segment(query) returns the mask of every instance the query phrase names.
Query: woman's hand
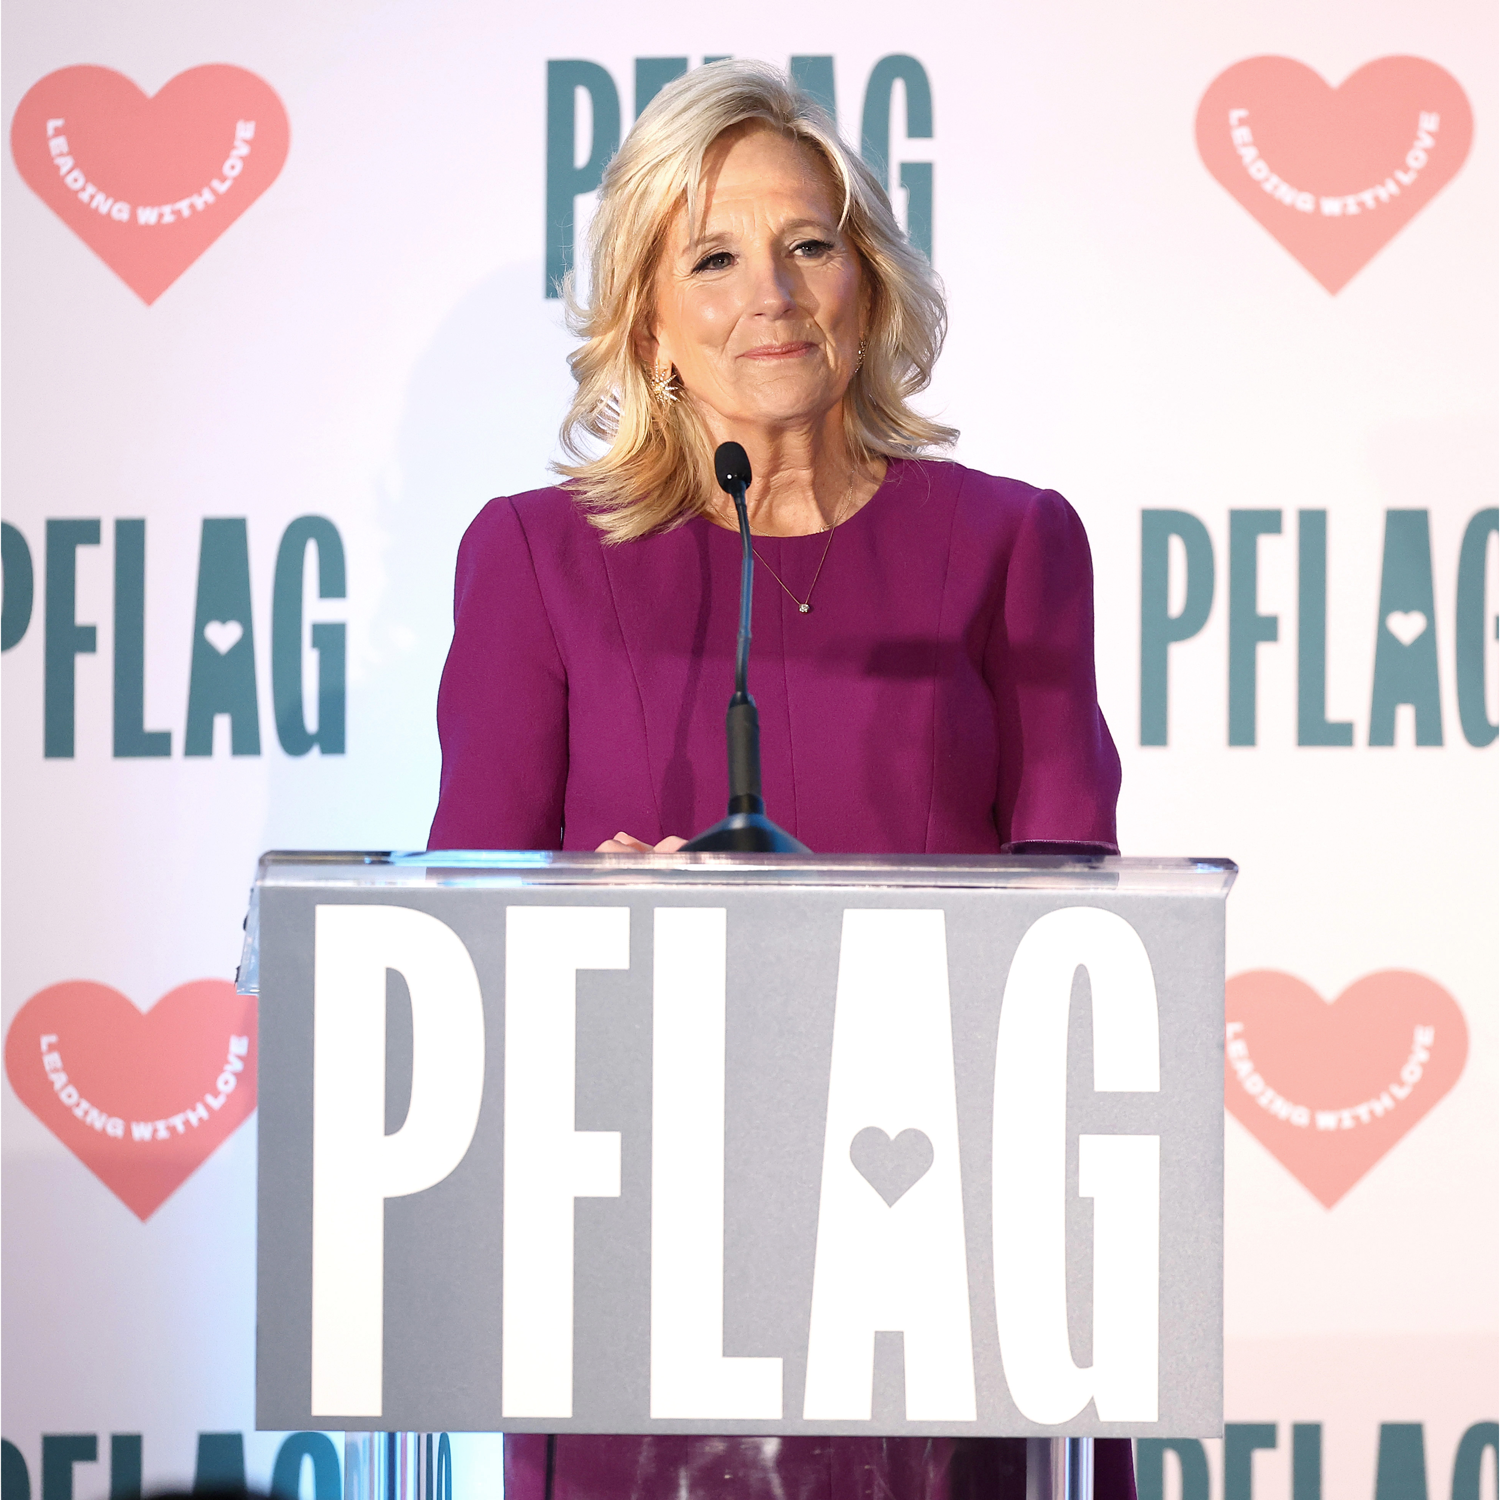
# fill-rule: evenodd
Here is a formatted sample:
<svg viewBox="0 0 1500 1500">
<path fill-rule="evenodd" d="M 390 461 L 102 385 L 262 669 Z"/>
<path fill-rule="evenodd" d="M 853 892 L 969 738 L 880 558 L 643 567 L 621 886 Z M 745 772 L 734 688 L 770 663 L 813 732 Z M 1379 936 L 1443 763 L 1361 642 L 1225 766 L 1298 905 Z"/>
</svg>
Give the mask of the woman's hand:
<svg viewBox="0 0 1500 1500">
<path fill-rule="evenodd" d="M 622 831 L 600 845 L 595 852 L 608 853 L 624 853 L 675 852 L 682 848 L 686 840 L 677 836 L 668 836 L 653 847 Z"/>
</svg>

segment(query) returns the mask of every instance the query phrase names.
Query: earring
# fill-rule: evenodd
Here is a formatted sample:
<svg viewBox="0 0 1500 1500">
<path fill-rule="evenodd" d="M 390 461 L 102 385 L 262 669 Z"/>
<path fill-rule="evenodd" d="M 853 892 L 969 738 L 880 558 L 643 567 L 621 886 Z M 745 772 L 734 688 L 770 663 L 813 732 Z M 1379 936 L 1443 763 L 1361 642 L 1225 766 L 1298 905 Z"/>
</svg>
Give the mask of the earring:
<svg viewBox="0 0 1500 1500">
<path fill-rule="evenodd" d="M 664 372 L 653 365 L 648 377 L 653 398 L 662 405 L 674 403 L 678 400 L 675 371 L 669 366 Z"/>
<path fill-rule="evenodd" d="M 858 347 L 856 361 L 856 372 L 862 367 L 864 361 L 867 345 L 866 339 L 861 338 Z"/>
</svg>

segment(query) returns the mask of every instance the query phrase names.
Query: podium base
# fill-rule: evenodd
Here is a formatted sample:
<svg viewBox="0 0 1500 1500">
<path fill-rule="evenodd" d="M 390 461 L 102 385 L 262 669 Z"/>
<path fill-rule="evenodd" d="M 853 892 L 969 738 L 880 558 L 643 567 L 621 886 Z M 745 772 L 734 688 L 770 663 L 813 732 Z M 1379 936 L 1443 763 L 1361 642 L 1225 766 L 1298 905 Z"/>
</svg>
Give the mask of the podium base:
<svg viewBox="0 0 1500 1500">
<path fill-rule="evenodd" d="M 810 853 L 806 846 L 776 825 L 761 812 L 736 812 L 682 846 L 682 852 Z"/>
</svg>

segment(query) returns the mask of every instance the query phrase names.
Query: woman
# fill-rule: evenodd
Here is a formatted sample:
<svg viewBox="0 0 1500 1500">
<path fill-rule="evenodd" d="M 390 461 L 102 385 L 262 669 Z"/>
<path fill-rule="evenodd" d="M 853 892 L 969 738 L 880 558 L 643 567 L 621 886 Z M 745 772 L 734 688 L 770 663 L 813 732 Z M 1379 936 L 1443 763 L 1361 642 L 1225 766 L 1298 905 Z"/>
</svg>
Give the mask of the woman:
<svg viewBox="0 0 1500 1500">
<path fill-rule="evenodd" d="M 1112 853 L 1120 765 L 1094 693 L 1091 562 L 1081 523 L 1059 495 L 917 456 L 957 437 L 907 404 L 928 383 L 945 327 L 940 289 L 927 261 L 904 240 L 883 191 L 815 104 L 762 64 L 726 62 L 695 70 L 661 93 L 636 124 L 607 173 L 593 224 L 588 299 L 569 303 L 582 344 L 571 360 L 579 391 L 563 430 L 569 485 L 490 502 L 466 534 L 458 560 L 455 636 L 438 699 L 444 770 L 431 847 L 668 850 L 722 816 L 727 796 L 722 724 L 733 655 L 740 547 L 732 506 L 713 481 L 713 448 L 731 438 L 747 449 L 755 476 L 748 502 L 762 578 L 755 599 L 752 687 L 760 708 L 764 790 L 770 815 L 815 851 L 826 853 L 978 853 L 1059 848 Z M 1024 1444 L 993 1440 L 566 1437 L 506 1440 L 510 1500 L 763 1494 L 812 1500 L 1024 1498 Z M 1134 1500 L 1129 1445 L 1098 1445 L 1099 1500 Z"/>
</svg>

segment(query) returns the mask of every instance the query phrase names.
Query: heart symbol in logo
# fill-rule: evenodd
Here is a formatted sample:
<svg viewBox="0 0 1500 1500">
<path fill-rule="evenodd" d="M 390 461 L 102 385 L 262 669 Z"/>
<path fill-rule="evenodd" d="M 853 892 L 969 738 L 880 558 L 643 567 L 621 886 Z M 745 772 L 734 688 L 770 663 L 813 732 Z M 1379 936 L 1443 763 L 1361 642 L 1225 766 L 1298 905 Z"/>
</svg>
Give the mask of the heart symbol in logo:
<svg viewBox="0 0 1500 1500">
<path fill-rule="evenodd" d="M 1196 128 L 1199 153 L 1212 175 L 1331 293 L 1337 293 L 1458 171 L 1469 152 L 1473 115 L 1463 89 L 1448 72 L 1428 60 L 1406 56 L 1385 57 L 1364 65 L 1334 89 L 1306 65 L 1286 57 L 1262 56 L 1238 62 L 1213 81 L 1199 105 Z"/>
<path fill-rule="evenodd" d="M 1391 611 L 1385 618 L 1386 629 L 1404 646 L 1409 646 L 1425 631 L 1428 619 L 1422 611 Z"/>
<path fill-rule="evenodd" d="M 203 634 L 208 643 L 221 655 L 227 654 L 242 637 L 245 629 L 239 620 L 222 621 L 213 619 L 205 624 Z"/>
<path fill-rule="evenodd" d="M 227 980 L 201 980 L 174 988 L 144 1014 L 115 988 L 79 980 L 51 986 L 30 998 L 14 1018 L 5 1043 L 5 1071 L 19 1099 L 144 1222 L 254 1110 L 256 1098 L 256 1011 L 254 998 L 238 996 Z"/>
<path fill-rule="evenodd" d="M 934 1149 L 928 1136 L 917 1128 L 904 1129 L 893 1139 L 877 1127 L 869 1126 L 860 1130 L 851 1141 L 849 1154 L 853 1165 L 889 1206 L 893 1206 L 931 1168 L 934 1158 Z"/>
<path fill-rule="evenodd" d="M 1226 1107 L 1325 1207 L 1332 1208 L 1455 1084 L 1465 1065 L 1469 1036 L 1463 1014 L 1450 994 L 1433 980 L 1418 973 L 1392 970 L 1373 973 L 1354 982 L 1330 1005 L 1298 977 L 1275 971 L 1252 971 L 1230 978 L 1226 987 Z"/>
<path fill-rule="evenodd" d="M 182 72 L 149 98 L 125 75 L 97 66 L 71 66 L 45 76 L 28 91 L 14 114 L 10 141 L 15 162 L 24 181 L 148 304 L 152 303 L 276 180 L 288 151 L 289 127 L 283 104 L 267 83 L 242 68 L 215 63 Z"/>
</svg>

